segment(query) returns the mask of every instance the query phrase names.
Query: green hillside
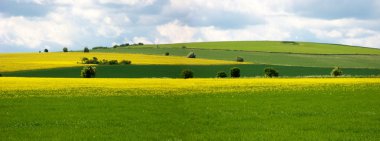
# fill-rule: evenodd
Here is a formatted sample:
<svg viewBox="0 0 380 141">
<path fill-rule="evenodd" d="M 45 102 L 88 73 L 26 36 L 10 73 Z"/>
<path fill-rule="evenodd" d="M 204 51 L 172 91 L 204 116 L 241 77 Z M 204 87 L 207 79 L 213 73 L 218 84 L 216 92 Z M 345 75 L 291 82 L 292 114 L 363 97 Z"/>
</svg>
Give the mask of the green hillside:
<svg viewBox="0 0 380 141">
<path fill-rule="evenodd" d="M 188 48 L 194 48 L 213 49 L 236 50 L 252 51 L 271 52 L 285 52 L 296 53 L 319 54 L 380 54 L 380 49 L 377 49 L 361 47 L 343 45 L 335 44 L 309 43 L 311 42 L 298 42 L 276 41 L 228 41 L 224 42 L 200 42 L 188 43 L 166 44 L 162 44 L 158 47 L 176 47 L 181 48 L 179 47 L 185 46 Z"/>
</svg>

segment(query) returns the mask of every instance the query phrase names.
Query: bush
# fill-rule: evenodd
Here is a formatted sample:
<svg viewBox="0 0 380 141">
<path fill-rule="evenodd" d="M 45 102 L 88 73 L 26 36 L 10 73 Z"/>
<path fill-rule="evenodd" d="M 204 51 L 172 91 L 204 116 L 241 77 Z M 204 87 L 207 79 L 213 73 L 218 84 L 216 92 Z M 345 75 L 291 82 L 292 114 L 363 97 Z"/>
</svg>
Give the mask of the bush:
<svg viewBox="0 0 380 141">
<path fill-rule="evenodd" d="M 2 77 L 2 74 L 0 74 L 0 77 Z"/>
<path fill-rule="evenodd" d="M 223 71 L 219 72 L 218 71 L 216 77 L 219 78 L 226 78 L 227 77 L 227 73 Z"/>
<path fill-rule="evenodd" d="M 85 47 L 84 49 L 84 53 L 89 53 L 90 52 L 88 48 L 89 47 Z"/>
<path fill-rule="evenodd" d="M 98 47 L 93 47 L 92 50 L 103 49 L 108 49 L 108 47 L 96 46 Z"/>
<path fill-rule="evenodd" d="M 94 78 L 96 74 L 96 67 L 94 66 L 84 66 L 82 70 L 81 71 L 81 77 L 86 78 Z"/>
<path fill-rule="evenodd" d="M 141 42 L 139 43 L 137 44 L 139 45 L 145 45 Z"/>
<path fill-rule="evenodd" d="M 231 77 L 236 78 L 240 77 L 240 69 L 236 67 L 232 68 L 231 69 Z"/>
<path fill-rule="evenodd" d="M 236 60 L 238 62 L 244 62 L 244 58 L 240 57 L 237 57 Z"/>
<path fill-rule="evenodd" d="M 131 64 L 131 61 L 130 60 L 123 60 L 119 63 L 123 65 L 127 65 Z"/>
<path fill-rule="evenodd" d="M 189 78 L 193 78 L 194 76 L 192 71 L 187 69 L 183 70 L 182 70 L 181 74 L 182 78 L 186 78 L 185 79 Z"/>
<path fill-rule="evenodd" d="M 64 47 L 63 50 L 63 52 L 68 52 L 68 48 L 66 47 Z"/>
<path fill-rule="evenodd" d="M 196 56 L 194 52 L 190 52 L 187 56 L 187 58 L 196 58 Z"/>
<path fill-rule="evenodd" d="M 115 65 L 119 64 L 117 60 L 111 60 L 107 62 L 109 63 L 107 64 L 111 65 Z"/>
<path fill-rule="evenodd" d="M 278 71 L 272 68 L 265 68 L 264 71 L 265 77 L 270 77 L 270 78 L 274 77 L 278 77 L 279 75 Z"/>
<path fill-rule="evenodd" d="M 331 72 L 331 76 L 336 77 L 343 75 L 343 71 L 338 67 L 335 67 Z"/>
<path fill-rule="evenodd" d="M 44 49 L 44 52 L 47 53 L 48 53 L 48 49 Z"/>
<path fill-rule="evenodd" d="M 115 48 L 119 47 L 119 45 L 114 45 L 113 48 Z"/>
<path fill-rule="evenodd" d="M 184 49 L 188 48 L 187 47 L 183 45 L 181 48 Z"/>
<path fill-rule="evenodd" d="M 100 61 L 99 60 L 99 64 L 108 64 L 108 60 L 104 59 Z"/>
<path fill-rule="evenodd" d="M 167 52 L 163 55 L 168 56 L 169 56 L 169 52 Z"/>
</svg>

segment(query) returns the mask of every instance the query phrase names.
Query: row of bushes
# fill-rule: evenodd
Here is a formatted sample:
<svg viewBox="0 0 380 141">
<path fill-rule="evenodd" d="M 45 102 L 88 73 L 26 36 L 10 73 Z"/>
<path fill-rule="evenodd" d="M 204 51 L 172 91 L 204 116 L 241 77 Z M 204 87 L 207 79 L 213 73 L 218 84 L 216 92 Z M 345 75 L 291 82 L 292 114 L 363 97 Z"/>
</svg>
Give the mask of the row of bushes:
<svg viewBox="0 0 380 141">
<path fill-rule="evenodd" d="M 279 76 L 279 72 L 275 69 L 271 68 L 266 68 L 265 67 L 264 72 L 265 77 L 270 77 L 268 78 L 277 77 Z M 192 70 L 186 69 L 181 72 L 181 77 L 186 79 L 189 78 L 193 78 L 194 76 L 194 74 Z M 239 78 L 240 76 L 240 69 L 236 67 L 230 69 L 230 76 L 233 78 Z M 331 71 L 331 76 L 336 77 L 343 75 L 343 72 L 338 66 Z M 223 71 L 219 71 L 221 72 L 217 72 L 216 77 L 219 78 L 224 78 L 228 77 L 227 73 Z"/>
<path fill-rule="evenodd" d="M 82 64 L 96 64 L 111 65 L 119 65 L 117 64 L 124 65 L 128 65 L 132 63 L 130 60 L 123 60 L 119 62 L 118 60 L 108 60 L 104 59 L 100 60 L 96 57 L 91 58 L 93 59 L 86 58 L 88 57 L 83 57 L 81 61 L 82 61 Z"/>
</svg>

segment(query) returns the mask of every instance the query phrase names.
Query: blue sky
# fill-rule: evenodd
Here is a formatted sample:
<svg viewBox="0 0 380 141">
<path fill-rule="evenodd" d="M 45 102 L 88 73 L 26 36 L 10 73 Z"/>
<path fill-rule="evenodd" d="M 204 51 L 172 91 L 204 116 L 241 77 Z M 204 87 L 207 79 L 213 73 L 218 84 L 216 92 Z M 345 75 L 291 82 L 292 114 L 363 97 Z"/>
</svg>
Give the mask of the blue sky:
<svg viewBox="0 0 380 141">
<path fill-rule="evenodd" d="M 0 52 L 21 52 L 36 51 L 47 48 L 53 51 L 59 51 L 65 46 L 72 50 L 81 49 L 86 46 L 90 47 L 99 46 L 111 46 L 115 44 L 140 42 L 149 43 L 169 43 L 186 42 L 244 40 L 288 40 L 333 43 L 355 45 L 380 48 L 380 0 L 273 0 L 269 1 L 255 0 L 0 0 Z"/>
</svg>

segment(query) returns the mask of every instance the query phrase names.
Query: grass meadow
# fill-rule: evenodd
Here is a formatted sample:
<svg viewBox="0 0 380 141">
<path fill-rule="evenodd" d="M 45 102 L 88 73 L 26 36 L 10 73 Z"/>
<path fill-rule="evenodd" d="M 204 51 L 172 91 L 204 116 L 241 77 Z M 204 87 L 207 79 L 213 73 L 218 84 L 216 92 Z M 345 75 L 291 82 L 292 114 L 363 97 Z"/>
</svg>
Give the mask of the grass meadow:
<svg viewBox="0 0 380 141">
<path fill-rule="evenodd" d="M 135 140 L 378 140 L 380 136 L 380 86 L 380 78 L 321 78 L 241 79 L 103 79 L 99 78 L 91 79 L 61 78 L 9 78 L 0 78 L 0 139 L 5 140 Z"/>
</svg>

